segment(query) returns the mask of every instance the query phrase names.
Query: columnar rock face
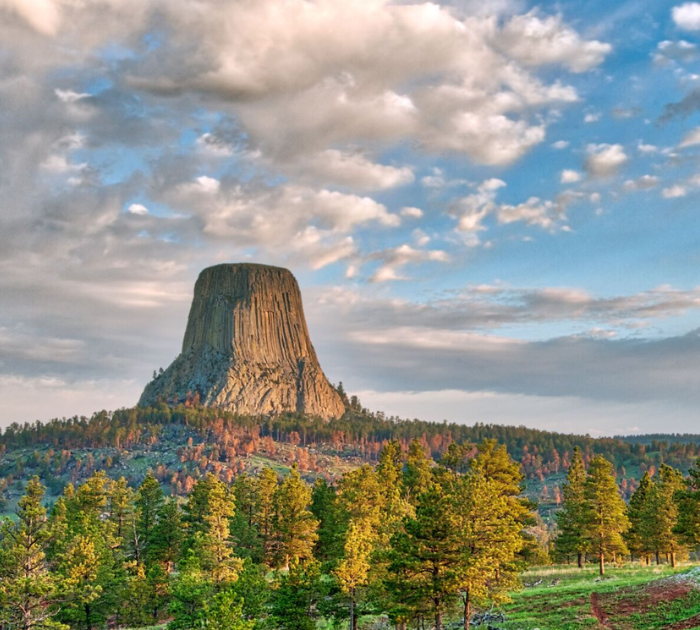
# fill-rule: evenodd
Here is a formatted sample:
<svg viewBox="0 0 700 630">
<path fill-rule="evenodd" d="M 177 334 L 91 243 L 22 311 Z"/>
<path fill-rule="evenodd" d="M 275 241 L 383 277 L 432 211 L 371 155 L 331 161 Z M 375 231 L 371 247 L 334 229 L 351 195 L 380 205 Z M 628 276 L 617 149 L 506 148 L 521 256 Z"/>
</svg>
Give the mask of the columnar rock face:
<svg viewBox="0 0 700 630">
<path fill-rule="evenodd" d="M 323 373 L 310 340 L 304 315 L 299 287 L 293 275 L 287 269 L 255 264 L 223 264 L 204 269 L 197 280 L 181 353 L 165 372 L 148 384 L 139 401 L 139 405 L 146 406 L 161 400 L 168 402 L 183 401 L 188 394 L 198 393 L 202 404 L 223 408 L 242 414 L 277 414 L 287 411 L 298 411 L 328 419 L 342 415 L 344 406 L 338 393 L 330 384 Z"/>
</svg>

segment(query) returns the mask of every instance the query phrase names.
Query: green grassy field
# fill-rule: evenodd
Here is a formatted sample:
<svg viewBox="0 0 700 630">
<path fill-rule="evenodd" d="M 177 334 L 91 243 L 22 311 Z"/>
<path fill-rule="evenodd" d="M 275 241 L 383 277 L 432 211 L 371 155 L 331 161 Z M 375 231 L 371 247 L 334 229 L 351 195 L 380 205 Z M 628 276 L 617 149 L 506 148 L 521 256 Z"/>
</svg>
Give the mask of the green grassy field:
<svg viewBox="0 0 700 630">
<path fill-rule="evenodd" d="M 568 630 L 609 628 L 615 630 L 651 630 L 655 629 L 678 630 L 700 628 L 700 572 L 688 566 L 672 569 L 666 565 L 647 567 L 630 565 L 623 568 L 610 568 L 606 576 L 600 580 L 595 566 L 581 570 L 575 567 L 558 566 L 530 570 L 523 576 L 524 590 L 513 595 L 513 602 L 504 606 L 508 621 L 502 625 L 502 630 Z"/>
</svg>

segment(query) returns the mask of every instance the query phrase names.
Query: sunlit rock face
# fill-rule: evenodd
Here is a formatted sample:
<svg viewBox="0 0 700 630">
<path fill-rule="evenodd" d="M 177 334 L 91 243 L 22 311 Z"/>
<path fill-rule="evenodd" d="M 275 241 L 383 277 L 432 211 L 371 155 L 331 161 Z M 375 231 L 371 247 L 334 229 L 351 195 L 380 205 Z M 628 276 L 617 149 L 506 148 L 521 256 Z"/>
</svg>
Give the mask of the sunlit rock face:
<svg viewBox="0 0 700 630">
<path fill-rule="evenodd" d="M 310 340 L 304 315 L 300 290 L 292 273 L 286 269 L 258 264 L 223 264 L 204 269 L 197 280 L 181 353 L 163 373 L 146 386 L 139 402 L 143 407 L 162 401 L 172 403 L 184 401 L 187 396 L 199 395 L 200 402 L 206 406 L 219 407 L 242 414 L 259 414 L 274 415 L 288 411 L 298 411 L 327 419 L 341 416 L 345 408 L 339 395 L 324 375 Z"/>
</svg>

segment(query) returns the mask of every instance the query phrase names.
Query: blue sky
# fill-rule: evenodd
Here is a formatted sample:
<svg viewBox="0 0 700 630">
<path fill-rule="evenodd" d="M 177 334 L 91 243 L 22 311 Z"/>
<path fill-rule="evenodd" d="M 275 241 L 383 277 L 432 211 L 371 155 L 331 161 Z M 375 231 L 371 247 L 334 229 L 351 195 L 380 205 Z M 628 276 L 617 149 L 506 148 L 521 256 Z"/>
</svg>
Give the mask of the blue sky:
<svg viewBox="0 0 700 630">
<path fill-rule="evenodd" d="M 0 412 L 0 425 L 132 405 L 153 369 L 168 364 L 178 352 L 195 277 L 208 264 L 246 260 L 288 266 L 300 280 L 312 337 L 328 376 L 359 395 L 366 406 L 406 417 L 507 423 L 594 434 L 695 430 L 700 391 L 700 246 L 700 2 L 547 2 L 454 0 L 448 3 L 322 0 L 208 0 L 196 4 L 179 0 L 0 0 L 0 394 L 7 403 Z"/>
</svg>

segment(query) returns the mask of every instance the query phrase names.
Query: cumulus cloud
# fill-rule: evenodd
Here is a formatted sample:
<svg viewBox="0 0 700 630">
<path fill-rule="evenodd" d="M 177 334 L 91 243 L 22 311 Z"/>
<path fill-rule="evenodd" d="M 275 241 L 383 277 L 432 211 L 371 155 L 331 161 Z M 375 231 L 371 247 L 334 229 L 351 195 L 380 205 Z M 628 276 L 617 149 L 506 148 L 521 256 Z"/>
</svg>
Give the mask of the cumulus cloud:
<svg viewBox="0 0 700 630">
<path fill-rule="evenodd" d="M 690 31 L 696 31 L 700 30 L 700 3 L 694 2 L 688 2 L 672 8 L 672 17 L 674 22 L 679 29 Z"/>
<path fill-rule="evenodd" d="M 509 55 L 530 66 L 537 66 L 547 64 L 560 64 L 577 73 L 584 72 L 600 65 L 613 48 L 609 44 L 596 41 L 584 41 L 578 33 L 563 24 L 560 16 L 551 16 L 543 19 L 535 11 L 524 15 L 511 17 L 497 37 L 497 41 L 500 47 L 507 51 Z"/>
<path fill-rule="evenodd" d="M 560 230 L 567 231 L 566 220 L 566 208 L 581 196 L 577 193 L 564 193 L 553 200 L 544 200 L 534 196 L 519 204 L 497 203 L 496 200 L 499 190 L 507 184 L 498 178 L 492 178 L 480 183 L 476 192 L 453 202 L 449 213 L 457 219 L 456 231 L 463 234 L 468 245 L 475 245 L 479 243 L 478 232 L 485 230 L 484 221 L 490 215 L 494 215 L 499 223 L 505 225 L 519 222 L 551 231 Z"/>
<path fill-rule="evenodd" d="M 688 192 L 686 187 L 682 185 L 678 184 L 673 184 L 675 185 L 662 189 L 662 196 L 667 199 L 671 199 L 678 198 L 686 196 L 687 192 Z"/>
<path fill-rule="evenodd" d="M 624 186 L 626 190 L 635 191 L 641 191 L 653 189 L 659 185 L 660 181 L 659 177 L 646 174 L 634 180 L 629 180 L 625 181 Z"/>
<path fill-rule="evenodd" d="M 587 157 L 585 163 L 585 169 L 591 177 L 598 178 L 603 178 L 610 177 L 616 174 L 624 164 L 628 161 L 628 157 L 625 153 L 621 144 L 589 144 L 587 148 Z"/>
<path fill-rule="evenodd" d="M 414 264 L 424 262 L 445 262 L 449 259 L 447 253 L 441 250 L 433 250 L 417 249 L 409 245 L 405 244 L 398 247 L 378 252 L 370 256 L 368 260 L 379 260 L 380 264 L 370 278 L 371 282 L 379 283 L 383 282 L 399 280 L 409 280 L 407 276 L 402 275 L 403 268 L 410 264 Z"/>
<path fill-rule="evenodd" d="M 544 84 L 530 73 L 541 65 L 555 65 L 573 72 L 584 72 L 601 64 L 611 48 L 608 44 L 584 39 L 559 18 L 532 13 L 512 17 L 499 26 L 492 18 L 473 16 L 462 19 L 447 8 L 434 4 L 395 4 L 382 0 L 354 3 L 326 0 L 323 5 L 293 1 L 282 6 L 269 0 L 252 4 L 237 4 L 224 14 L 190 9 L 185 4 L 167 5 L 163 16 L 177 26 L 170 38 L 131 73 L 131 86 L 159 94 L 203 93 L 233 107 L 253 141 L 268 153 L 281 156 L 316 151 L 328 145 L 363 139 L 394 141 L 409 136 L 431 149 L 457 151 L 486 164 L 509 164 L 544 139 L 544 125 L 532 122 L 530 110 L 577 101 L 576 90 L 560 83 Z M 207 42 L 192 56 L 192 39 Z M 280 96 L 284 95 L 284 116 L 280 116 Z M 384 50 L 379 58 L 371 51 Z"/>
<path fill-rule="evenodd" d="M 399 167 L 374 163 L 364 154 L 360 152 L 347 152 L 334 149 L 327 150 L 308 156 L 295 169 L 299 176 L 311 175 L 315 180 L 356 190 L 374 191 L 390 189 L 412 183 L 414 179 L 413 169 L 409 166 L 403 166 Z"/>
<path fill-rule="evenodd" d="M 575 170 L 566 169 L 561 172 L 560 179 L 560 183 L 574 183 L 579 182 L 582 178 L 582 174 Z"/>
<path fill-rule="evenodd" d="M 655 53 L 651 56 L 656 64 L 663 65 L 673 61 L 687 62 L 692 61 L 697 57 L 698 51 L 696 45 L 685 40 L 672 41 L 670 40 L 664 40 L 658 44 Z"/>
</svg>

